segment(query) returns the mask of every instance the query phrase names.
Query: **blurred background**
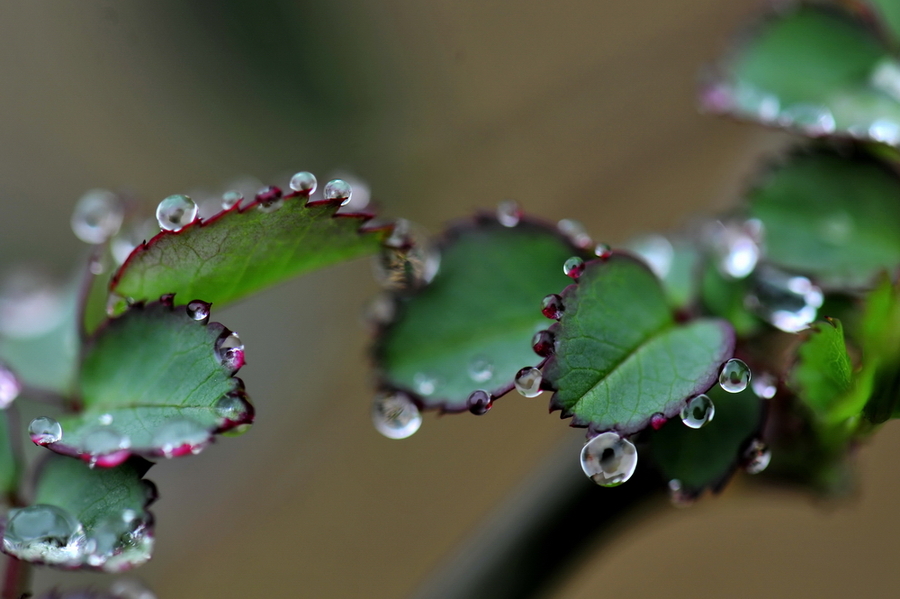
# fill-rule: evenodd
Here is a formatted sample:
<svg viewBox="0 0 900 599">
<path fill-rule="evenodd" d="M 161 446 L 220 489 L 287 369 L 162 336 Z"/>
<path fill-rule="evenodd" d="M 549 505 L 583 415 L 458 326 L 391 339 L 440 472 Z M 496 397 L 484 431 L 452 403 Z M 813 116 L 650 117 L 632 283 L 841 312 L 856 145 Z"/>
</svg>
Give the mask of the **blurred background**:
<svg viewBox="0 0 900 599">
<path fill-rule="evenodd" d="M 0 266 L 40 262 L 62 278 L 85 248 L 69 230 L 71 207 L 86 190 L 101 187 L 134 192 L 151 209 L 166 195 L 206 188 L 217 192 L 242 174 L 268 181 L 297 170 L 312 170 L 324 181 L 333 171 L 349 172 L 368 183 L 385 216 L 404 216 L 437 232 L 445 222 L 512 197 L 537 216 L 581 219 L 596 239 L 617 243 L 636 233 L 673 228 L 694 213 L 715 211 L 734 203 L 761 155 L 786 143 L 780 134 L 696 113 L 694 97 L 698 72 L 724 50 L 729 34 L 763 7 L 759 0 L 493 2 L 484 0 L 276 1 L 113 2 L 33 0 L 0 4 Z M 149 472 L 158 487 L 156 557 L 135 573 L 163 598 L 326 597 L 393 598 L 413 595 L 475 533 L 516 502 L 531 474 L 562 440 L 583 436 L 546 413 L 546 400 L 509 397 L 483 418 L 428 416 L 420 432 L 405 441 L 388 441 L 373 430 L 369 416 L 371 380 L 360 310 L 376 288 L 365 260 L 304 277 L 212 315 L 242 334 L 249 364 L 240 372 L 257 406 L 257 424 L 241 439 L 223 439 L 199 456 L 167 462 Z M 550 595 L 559 599 L 660 594 L 667 597 L 844 597 L 853 592 L 885 597 L 894 586 L 900 519 L 894 507 L 900 494 L 894 456 L 900 448 L 900 431 L 890 424 L 860 455 L 860 492 L 840 504 L 817 504 L 800 495 L 748 488 L 738 480 L 721 498 L 705 498 L 687 511 L 662 506 L 599 546 Z M 103 576 L 38 570 L 37 589 L 108 584 Z M 577 449 L 557 468 L 578 470 Z"/>
</svg>

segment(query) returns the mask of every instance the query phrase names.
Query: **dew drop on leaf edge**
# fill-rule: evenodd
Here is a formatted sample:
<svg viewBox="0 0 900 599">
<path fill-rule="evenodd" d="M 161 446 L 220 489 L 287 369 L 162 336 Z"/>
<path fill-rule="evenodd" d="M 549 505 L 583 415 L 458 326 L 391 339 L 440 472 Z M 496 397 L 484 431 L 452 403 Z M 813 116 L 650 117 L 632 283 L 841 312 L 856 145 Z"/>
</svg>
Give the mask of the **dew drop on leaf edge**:
<svg viewBox="0 0 900 599">
<path fill-rule="evenodd" d="M 325 200 L 336 200 L 340 199 L 342 207 L 350 201 L 352 193 L 352 188 L 350 184 L 341 179 L 333 179 L 327 183 L 323 189 L 323 196 Z"/>
<path fill-rule="evenodd" d="M 467 399 L 467 408 L 469 412 L 475 415 L 484 415 L 490 410 L 493 404 L 492 398 L 490 393 L 484 390 L 479 389 L 472 392 Z"/>
<path fill-rule="evenodd" d="M 574 280 L 576 280 L 580 277 L 584 270 L 585 266 L 584 260 L 576 255 L 566 260 L 563 266 L 563 271 L 566 276 L 568 276 Z"/>
<path fill-rule="evenodd" d="M 422 417 L 418 408 L 409 396 L 401 392 L 384 392 L 376 395 L 372 407 L 372 420 L 377 431 L 389 439 L 403 439 L 409 437 L 419 430 L 422 423 Z"/>
<path fill-rule="evenodd" d="M 522 210 L 518 203 L 514 200 L 504 200 L 498 204 L 496 212 L 497 221 L 504 227 L 511 228 L 519 224 L 522 217 Z"/>
<path fill-rule="evenodd" d="M 58 442 L 63 438 L 63 431 L 59 422 L 52 418 L 44 416 L 40 416 L 32 420 L 28 428 L 28 433 L 32 441 L 38 445 L 45 445 Z"/>
<path fill-rule="evenodd" d="M 527 398 L 531 398 L 539 396 L 542 392 L 541 385 L 543 379 L 541 371 L 535 367 L 530 366 L 522 368 L 518 371 L 515 377 L 514 384 L 517 392 L 521 395 Z"/>
<path fill-rule="evenodd" d="M 681 415 L 682 422 L 687 426 L 694 429 L 701 428 L 713 420 L 715 413 L 715 408 L 711 399 L 706 394 L 700 394 L 690 399 L 682 410 Z"/>
<path fill-rule="evenodd" d="M 739 393 L 746 389 L 751 379 L 751 372 L 749 367 L 741 360 L 736 358 L 732 358 L 723 365 L 719 375 L 719 384 L 722 389 L 730 393 Z"/>
<path fill-rule="evenodd" d="M 581 465 L 585 474 L 600 486 L 613 487 L 628 481 L 635 472 L 637 464 L 637 451 L 634 445 L 614 432 L 605 432 L 593 438 L 584 445 L 581 452 Z"/>
<path fill-rule="evenodd" d="M 177 231 L 194 221 L 197 217 L 198 212 L 198 208 L 194 201 L 188 196 L 180 194 L 175 194 L 164 199 L 158 206 L 156 212 L 157 220 L 161 229 L 168 231 Z"/>
<path fill-rule="evenodd" d="M 315 192 L 317 185 L 317 180 L 314 174 L 307 171 L 301 171 L 294 174 L 291 178 L 289 185 L 292 190 L 301 193 L 309 195 Z"/>
</svg>

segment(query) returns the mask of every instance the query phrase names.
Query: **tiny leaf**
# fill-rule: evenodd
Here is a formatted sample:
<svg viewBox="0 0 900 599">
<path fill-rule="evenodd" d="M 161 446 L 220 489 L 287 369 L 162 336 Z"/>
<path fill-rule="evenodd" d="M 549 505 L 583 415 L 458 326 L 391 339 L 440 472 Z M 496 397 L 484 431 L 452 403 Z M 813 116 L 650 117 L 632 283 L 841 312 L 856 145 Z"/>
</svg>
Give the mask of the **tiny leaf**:
<svg viewBox="0 0 900 599">
<path fill-rule="evenodd" d="M 158 302 L 134 305 L 121 316 L 107 321 L 85 345 L 79 384 L 81 412 L 61 419 L 63 438 L 46 446 L 59 453 L 78 456 L 94 464 L 107 467 L 119 464 L 131 454 L 170 457 L 198 451 L 208 444 L 213 434 L 249 424 L 253 418 L 253 410 L 243 390 L 243 381 L 233 376 L 243 363 L 243 347 L 233 333 L 218 323 L 208 323 L 208 304 L 199 304 L 204 313 L 197 314 L 195 301 L 186 306 L 173 307 L 170 297 Z"/>
<path fill-rule="evenodd" d="M 883 163 L 862 155 L 844 157 L 826 150 L 803 154 L 796 154 L 785 163 L 766 174 L 749 196 L 749 213 L 763 223 L 766 260 L 776 265 L 810 275 L 823 286 L 834 288 L 863 288 L 871 285 L 879 271 L 886 269 L 895 269 L 900 262 L 900 177 Z"/>
<path fill-rule="evenodd" d="M 502 226 L 494 218 L 485 216 L 450 230 L 442 249 L 440 270 L 431 283 L 415 295 L 397 298 L 397 318 L 381 334 L 373 351 L 385 385 L 414 393 L 425 407 L 450 412 L 464 411 L 469 393 L 481 388 L 500 394 L 509 390 L 519 369 L 539 363 L 530 345 L 532 335 L 548 321 L 541 313 L 541 300 L 570 280 L 562 273 L 565 260 L 580 252 L 559 233 L 535 222 L 523 220 L 513 227 Z"/>
<path fill-rule="evenodd" d="M 144 563 L 150 559 L 153 546 L 153 516 L 146 509 L 157 497 L 155 486 L 142 478 L 151 465 L 146 460 L 134 459 L 114 468 L 95 469 L 75 460 L 52 456 L 42 466 L 38 473 L 37 488 L 33 504 L 29 507 L 10 510 L 3 536 L 3 552 L 27 561 L 69 568 L 95 569 L 110 572 L 119 572 Z"/>
<path fill-rule="evenodd" d="M 842 323 L 835 319 L 829 319 L 825 322 L 817 322 L 812 325 L 807 337 L 798 349 L 798 362 L 792 372 L 791 384 L 798 392 L 799 398 L 825 421 L 838 422 L 859 413 L 866 401 L 866 396 L 854 392 L 854 379 L 850 358 L 847 351 Z"/>
<path fill-rule="evenodd" d="M 576 284 L 566 288 L 562 295 L 565 308 L 559 323 L 549 329 L 556 340 L 556 350 L 544 368 L 544 383 L 555 390 L 550 410 L 562 410 L 562 417 L 573 417 L 572 426 L 589 426 L 597 432 L 615 430 L 622 434 L 630 434 L 644 428 L 656 413 L 668 418 L 680 412 L 687 399 L 709 389 L 716 380 L 721 365 L 733 354 L 734 332 L 727 322 L 717 319 L 698 319 L 685 324 L 675 323 L 658 280 L 641 262 L 619 253 L 608 259 L 590 262 Z"/>
<path fill-rule="evenodd" d="M 342 261 L 377 252 L 390 227 L 368 229 L 363 226 L 371 219 L 370 215 L 337 213 L 341 200 L 306 202 L 307 196 L 298 192 L 284 196 L 282 206 L 273 212 L 260 211 L 261 201 L 257 200 L 245 206 L 238 205 L 204 221 L 198 220 L 177 231 L 164 231 L 135 249 L 113 278 L 110 289 L 121 296 L 141 301 L 172 293 L 183 297 L 200 298 L 221 306 L 294 276 Z"/>
</svg>

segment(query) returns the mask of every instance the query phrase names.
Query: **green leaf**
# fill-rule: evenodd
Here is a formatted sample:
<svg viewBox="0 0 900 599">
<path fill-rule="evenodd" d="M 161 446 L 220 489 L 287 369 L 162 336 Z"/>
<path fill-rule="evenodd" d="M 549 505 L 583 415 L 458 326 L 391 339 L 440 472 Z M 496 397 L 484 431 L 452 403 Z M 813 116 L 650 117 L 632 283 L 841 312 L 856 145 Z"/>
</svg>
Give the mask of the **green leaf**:
<svg viewBox="0 0 900 599">
<path fill-rule="evenodd" d="M 885 269 L 894 270 L 900 262 L 900 178 L 883 163 L 862 155 L 845 157 L 825 150 L 804 154 L 796 154 L 785 163 L 769 172 L 749 195 L 749 213 L 763 223 L 766 260 L 776 265 L 812 276 L 821 285 L 832 288 L 863 288 L 871 286 L 878 272 Z"/>
<path fill-rule="evenodd" d="M 225 211 L 205 221 L 198 220 L 176 232 L 164 231 L 149 241 L 137 247 L 113 278 L 110 289 L 121 296 L 145 301 L 173 292 L 186 300 L 200 298 L 221 306 L 294 276 L 342 261 L 377 252 L 391 227 L 368 229 L 363 226 L 372 218 L 368 215 L 337 213 L 341 200 L 306 203 L 307 195 L 294 193 L 284 197 L 282 206 L 274 212 L 261 212 L 259 201 Z"/>
<path fill-rule="evenodd" d="M 497 395 L 510 391 L 517 370 L 540 362 L 531 349 L 531 337 L 548 321 L 541 313 L 541 301 L 545 296 L 559 290 L 568 280 L 561 267 L 567 258 L 581 253 L 556 231 L 544 225 L 525 220 L 510 228 L 501 225 L 492 217 L 484 216 L 450 230 L 442 249 L 440 270 L 429 285 L 414 295 L 396 298 L 397 319 L 383 331 L 376 343 L 374 355 L 385 385 L 414 393 L 424 407 L 450 412 L 465 411 L 468 394 L 477 389 L 489 390 Z M 474 378 L 470 372 L 474 366 L 476 374 Z"/>
<path fill-rule="evenodd" d="M 549 329 L 556 339 L 556 351 L 544 367 L 544 383 L 556 390 L 551 401 L 551 410 L 562 410 L 562 417 L 573 417 L 572 426 L 589 426 L 598 433 L 614 429 L 624 436 L 643 429 L 657 413 L 668 418 L 680 412 L 687 399 L 709 389 L 715 382 L 721 365 L 733 355 L 734 331 L 727 322 L 717 319 L 698 319 L 685 324 L 675 323 L 658 280 L 641 262 L 627 256 L 615 254 L 607 260 L 596 260 L 589 263 L 577 283 L 563 292 L 565 310 L 560 321 Z"/>
<path fill-rule="evenodd" d="M 137 458 L 114 468 L 94 469 L 78 461 L 52 455 L 42 466 L 38 473 L 37 488 L 32 507 L 11 510 L 3 535 L 3 551 L 26 561 L 66 567 L 119 572 L 144 563 L 150 559 L 153 546 L 153 517 L 147 509 L 157 496 L 155 485 L 142 479 L 151 464 Z"/>
<path fill-rule="evenodd" d="M 798 361 L 792 372 L 790 381 L 792 386 L 798 393 L 798 397 L 821 418 L 828 422 L 839 422 L 859 413 L 866 402 L 867 396 L 854 391 L 856 387 L 850 359 L 847 350 L 842 322 L 838 320 L 829 318 L 824 322 L 815 322 L 806 338 L 798 349 Z"/>
<path fill-rule="evenodd" d="M 837 134 L 886 142 L 895 145 L 900 144 L 900 63 L 890 56 L 889 50 L 866 25 L 831 7 L 803 5 L 773 16 L 758 26 L 751 37 L 721 67 L 721 78 L 704 92 L 703 101 L 707 108 L 776 126 L 789 127 L 814 136 Z"/>
<path fill-rule="evenodd" d="M 731 394 L 715 386 L 708 393 L 715 408 L 714 419 L 700 429 L 693 429 L 685 426 L 676 418 L 665 424 L 660 430 L 653 432 L 650 438 L 650 450 L 653 458 L 666 480 L 679 480 L 682 491 L 692 496 L 710 487 L 720 489 L 743 460 L 742 452 L 750 440 L 760 434 L 764 409 L 762 402 L 749 388 L 737 394 Z"/>
<path fill-rule="evenodd" d="M 18 485 L 18 479 L 20 467 L 12 447 L 13 439 L 10 434 L 10 426 L 6 411 L 0 413 L 0 491 L 10 494 L 15 491 Z"/>
<path fill-rule="evenodd" d="M 184 306 L 174 307 L 169 297 L 157 302 L 135 305 L 120 317 L 108 320 L 86 344 L 79 384 L 81 412 L 61 419 L 63 438 L 46 446 L 59 453 L 77 456 L 99 466 L 115 466 L 132 454 L 170 457 L 198 451 L 207 445 L 214 434 L 249 424 L 253 418 L 253 410 L 244 392 L 241 380 L 233 376 L 243 363 L 243 348 L 229 330 L 217 323 L 208 323 L 208 305 L 200 305 L 206 312 L 206 318 L 194 319 Z"/>
</svg>

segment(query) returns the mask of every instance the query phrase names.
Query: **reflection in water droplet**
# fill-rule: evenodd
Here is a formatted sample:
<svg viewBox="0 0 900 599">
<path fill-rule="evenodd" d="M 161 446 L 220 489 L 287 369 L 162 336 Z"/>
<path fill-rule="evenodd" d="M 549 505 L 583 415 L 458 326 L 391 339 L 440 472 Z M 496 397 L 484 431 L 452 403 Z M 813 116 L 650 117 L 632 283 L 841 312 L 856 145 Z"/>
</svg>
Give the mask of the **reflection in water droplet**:
<svg viewBox="0 0 900 599">
<path fill-rule="evenodd" d="M 611 247 L 607 244 L 603 243 L 598 243 L 594 249 L 594 254 L 599 258 L 604 260 L 612 256 L 612 251 Z"/>
<path fill-rule="evenodd" d="M 152 446 L 165 457 L 169 458 L 184 455 L 188 453 L 199 453 L 209 442 L 211 435 L 207 428 L 196 421 L 186 417 L 178 417 L 170 420 L 155 430 L 152 439 Z"/>
<path fill-rule="evenodd" d="M 744 470 L 750 474 L 757 474 L 765 470 L 768 466 L 771 460 L 771 452 L 767 445 L 758 439 L 753 439 L 743 454 Z"/>
<path fill-rule="evenodd" d="M 310 172 L 303 171 L 295 173 L 291 178 L 289 185 L 292 190 L 298 192 L 308 195 L 314 193 L 317 187 L 317 178 Z"/>
<path fill-rule="evenodd" d="M 205 323 L 208 322 L 210 315 L 211 304 L 201 300 L 193 300 L 188 303 L 185 309 L 188 316 L 196 321 Z"/>
<path fill-rule="evenodd" d="M 240 203 L 244 198 L 243 194 L 241 192 L 233 190 L 223 192 L 221 203 L 222 209 L 228 210 L 234 207 Z"/>
<path fill-rule="evenodd" d="M 695 496 L 683 489 L 681 481 L 677 479 L 671 479 L 668 484 L 669 498 L 672 505 L 681 508 L 692 506 L 696 499 Z"/>
<path fill-rule="evenodd" d="M 870 85 L 876 89 L 886 94 L 898 102 L 900 102 L 900 63 L 891 58 L 884 58 L 876 64 L 871 73 L 869 80 Z"/>
<path fill-rule="evenodd" d="M 755 218 L 744 222 L 733 222 L 725 223 L 717 222 L 710 226 L 707 234 L 711 248 L 716 257 L 716 265 L 720 273 L 730 278 L 741 279 L 746 277 L 753 272 L 757 265 L 761 253 L 759 245 L 762 237 L 762 226 L 760 221 Z"/>
<path fill-rule="evenodd" d="M 233 372 L 241 368 L 244 364 L 244 346 L 236 332 L 224 332 L 217 340 L 215 346 L 215 354 L 222 365 L 227 369 Z"/>
<path fill-rule="evenodd" d="M 665 237 L 660 235 L 645 235 L 630 241 L 626 246 L 640 258 L 646 262 L 648 266 L 659 279 L 665 279 L 670 271 L 674 256 L 674 249 L 671 242 Z"/>
<path fill-rule="evenodd" d="M 561 296 L 555 294 L 551 294 L 542 299 L 542 314 L 546 317 L 553 320 L 558 320 L 561 318 L 564 311 L 564 305 Z"/>
<path fill-rule="evenodd" d="M 19 395 L 22 390 L 22 383 L 8 366 L 4 362 L 0 361 L 0 410 L 6 409 Z"/>
<path fill-rule="evenodd" d="M 517 372 L 514 382 L 515 387 L 518 393 L 525 397 L 531 398 L 539 396 L 542 392 L 541 385 L 543 379 L 541 371 L 538 368 L 529 366 L 521 369 Z"/>
<path fill-rule="evenodd" d="M 579 279 L 585 268 L 585 263 L 580 257 L 574 256 L 566 260 L 563 266 L 563 270 L 564 274 L 575 280 Z"/>
<path fill-rule="evenodd" d="M 490 359 L 485 356 L 477 356 L 472 359 L 468 366 L 468 376 L 475 382 L 485 382 L 493 378 L 494 372 L 494 366 Z"/>
<path fill-rule="evenodd" d="M 715 413 L 715 408 L 711 399 L 706 394 L 700 394 L 687 402 L 686 406 L 682 409 L 681 416 L 682 422 L 687 426 L 694 429 L 701 428 L 713 420 Z"/>
<path fill-rule="evenodd" d="M 84 532 L 81 524 L 72 514 L 57 506 L 39 504 L 23 508 L 10 510 L 9 517 L 3 536 L 3 545 L 4 551 L 26 561 L 40 561 L 53 565 L 75 566 L 81 562 L 85 540 Z"/>
<path fill-rule="evenodd" d="M 484 415 L 490 410 L 493 404 L 490 393 L 484 390 L 476 390 L 470 394 L 467 400 L 467 407 L 470 412 L 475 415 Z"/>
<path fill-rule="evenodd" d="M 757 375 L 753 376 L 751 383 L 751 387 L 754 393 L 761 399 L 770 399 L 774 397 L 777 391 L 777 380 L 775 376 L 766 372 L 764 372 Z"/>
<path fill-rule="evenodd" d="M 520 221 L 523 215 L 522 210 L 518 203 L 514 200 L 504 200 L 499 203 L 496 212 L 496 216 L 499 223 L 505 227 L 515 227 Z"/>
<path fill-rule="evenodd" d="M 827 107 L 808 104 L 794 104 L 782 110 L 777 119 L 780 125 L 798 128 L 808 135 L 815 136 L 822 136 L 834 133 L 836 126 L 834 117 Z"/>
<path fill-rule="evenodd" d="M 76 205 L 71 218 L 71 226 L 76 236 L 85 243 L 98 244 L 103 243 L 118 232 L 124 218 L 124 207 L 118 196 L 108 190 L 97 189 L 86 192 L 80 199 Z"/>
<path fill-rule="evenodd" d="M 542 357 L 550 357 L 555 351 L 555 337 L 549 330 L 541 330 L 534 335 L 532 341 L 532 346 L 535 353 Z"/>
<path fill-rule="evenodd" d="M 423 228 L 404 219 L 398 219 L 391 235 L 385 242 L 381 252 L 373 258 L 373 273 L 378 283 L 387 290 L 396 291 L 405 291 L 418 288 L 430 282 L 438 272 L 440 265 L 440 253 Z"/>
<path fill-rule="evenodd" d="M 32 420 L 28 428 L 28 433 L 32 441 L 38 445 L 45 445 L 58 442 L 62 439 L 63 431 L 59 422 L 54 419 L 49 417 L 41 416 Z"/>
<path fill-rule="evenodd" d="M 635 446 L 629 441 L 612 432 L 605 432 L 588 441 L 581 451 L 581 466 L 586 475 L 599 485 L 610 487 L 619 485 L 630 479 L 636 469 L 637 461 L 637 452 Z"/>
<path fill-rule="evenodd" d="M 276 211 L 281 208 L 284 202 L 282 190 L 275 186 L 268 186 L 259 190 L 255 195 L 255 199 L 258 203 L 257 208 L 260 212 L 267 213 L 271 213 Z"/>
<path fill-rule="evenodd" d="M 807 328 L 808 324 L 816 319 L 817 313 L 823 302 L 824 296 L 820 288 L 816 286 L 806 277 L 792 275 L 767 266 L 754 276 L 752 290 L 745 301 L 747 308 L 780 330 L 793 333 Z"/>
<path fill-rule="evenodd" d="M 225 395 L 217 401 L 215 408 L 216 414 L 221 418 L 227 422 L 234 423 L 240 423 L 248 421 L 252 409 L 244 394 L 240 392 L 233 392 Z"/>
<path fill-rule="evenodd" d="M 325 200 L 336 200 L 340 199 L 342 207 L 350 201 L 352 193 L 352 188 L 350 184 L 341 179 L 334 179 L 325 184 L 323 191 L 323 196 Z"/>
<path fill-rule="evenodd" d="M 733 358 L 728 360 L 723 366 L 719 375 L 719 384 L 722 389 L 730 393 L 739 393 L 746 389 L 751 379 L 751 372 L 749 367 L 742 360 Z"/>
<path fill-rule="evenodd" d="M 177 231 L 191 223 L 197 218 L 198 208 L 191 198 L 185 195 L 178 194 L 167 197 L 159 204 L 156 211 L 157 220 L 161 229 L 169 231 Z"/>
<path fill-rule="evenodd" d="M 577 247 L 584 249 L 592 248 L 593 242 L 582 223 L 576 220 L 570 219 L 563 219 L 558 222 L 558 230 L 569 239 L 571 243 Z"/>
<path fill-rule="evenodd" d="M 373 424 L 380 434 L 391 439 L 401 439 L 406 438 L 418 431 L 422 423 L 422 418 L 418 408 L 412 400 L 407 395 L 400 392 L 379 393 L 373 402 L 372 413 Z"/>
</svg>

